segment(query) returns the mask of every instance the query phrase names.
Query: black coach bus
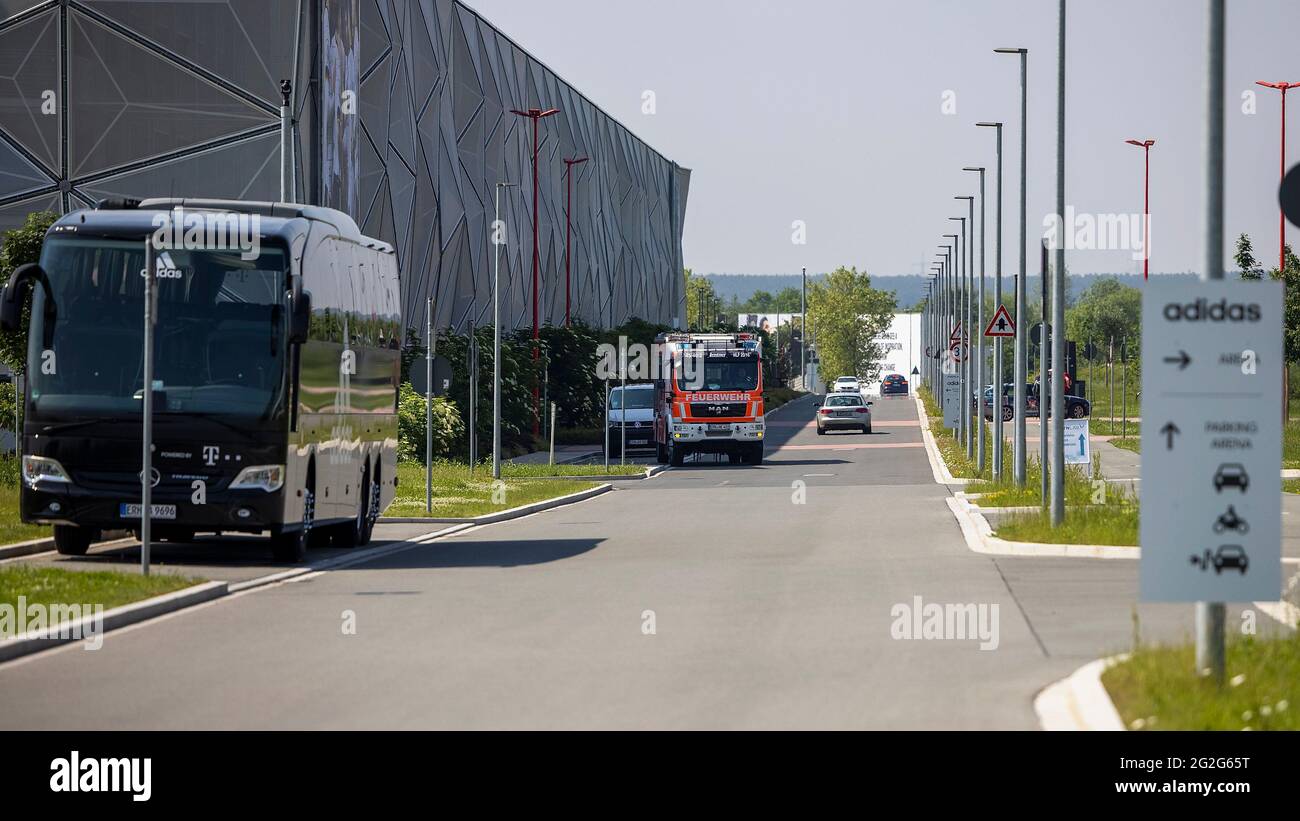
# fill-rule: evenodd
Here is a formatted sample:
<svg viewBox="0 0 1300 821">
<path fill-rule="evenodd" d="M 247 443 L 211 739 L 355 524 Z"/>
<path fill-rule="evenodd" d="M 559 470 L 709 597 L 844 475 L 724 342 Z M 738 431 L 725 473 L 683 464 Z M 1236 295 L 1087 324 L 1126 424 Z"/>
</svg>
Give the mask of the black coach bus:
<svg viewBox="0 0 1300 821">
<path fill-rule="evenodd" d="M 351 218 L 333 209 L 289 204 L 185 199 L 111 202 L 65 215 L 47 232 L 39 264 L 16 269 L 0 300 L 0 325 L 17 328 L 31 293 L 27 391 L 22 438 L 21 516 L 24 522 L 51 524 L 59 553 L 80 555 L 107 529 L 140 529 L 143 368 L 143 319 L 147 242 L 152 243 L 156 283 L 153 391 L 152 521 L 157 538 L 185 542 L 198 533 L 270 533 L 273 554 L 281 560 L 300 561 L 309 542 L 351 546 L 368 542 L 377 516 L 395 497 L 401 318 L 397 268 L 391 247 L 363 236 Z"/>
</svg>

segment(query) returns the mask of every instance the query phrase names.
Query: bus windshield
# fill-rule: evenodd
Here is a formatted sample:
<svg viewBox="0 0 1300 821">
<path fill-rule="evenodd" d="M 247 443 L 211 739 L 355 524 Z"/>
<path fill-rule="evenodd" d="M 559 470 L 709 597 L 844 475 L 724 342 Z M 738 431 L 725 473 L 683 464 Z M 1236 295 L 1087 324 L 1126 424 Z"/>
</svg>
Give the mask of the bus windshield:
<svg viewBox="0 0 1300 821">
<path fill-rule="evenodd" d="M 243 261 L 238 250 L 165 250 L 156 252 L 156 313 L 153 385 L 157 414 L 203 414 L 267 417 L 275 410 L 284 383 L 286 256 L 282 249 L 264 245 L 255 260 Z M 29 343 L 30 405 L 33 420 L 140 413 L 143 394 L 143 343 L 144 240 L 51 237 L 45 244 L 41 258 L 58 308 L 51 351 L 44 350 L 44 289 L 34 289 Z"/>
</svg>

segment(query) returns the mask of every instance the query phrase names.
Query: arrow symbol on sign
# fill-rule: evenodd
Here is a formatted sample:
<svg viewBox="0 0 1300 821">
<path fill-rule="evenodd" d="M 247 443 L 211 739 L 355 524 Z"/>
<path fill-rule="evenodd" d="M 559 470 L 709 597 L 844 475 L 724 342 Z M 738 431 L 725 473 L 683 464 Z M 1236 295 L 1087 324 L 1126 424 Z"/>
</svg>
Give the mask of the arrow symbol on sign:
<svg viewBox="0 0 1300 821">
<path fill-rule="evenodd" d="M 1079 434 L 1079 453 L 1082 454 L 1086 451 L 1086 438 L 1083 434 Z"/>
<path fill-rule="evenodd" d="M 1167 440 L 1167 450 L 1172 450 L 1174 443 L 1174 437 L 1182 431 L 1170 420 L 1160 429 L 1160 433 L 1166 436 Z"/>
<path fill-rule="evenodd" d="M 1184 350 L 1180 350 L 1178 356 L 1173 356 L 1165 357 L 1163 361 L 1169 364 L 1178 364 L 1180 371 L 1185 370 L 1192 360 Z"/>
</svg>

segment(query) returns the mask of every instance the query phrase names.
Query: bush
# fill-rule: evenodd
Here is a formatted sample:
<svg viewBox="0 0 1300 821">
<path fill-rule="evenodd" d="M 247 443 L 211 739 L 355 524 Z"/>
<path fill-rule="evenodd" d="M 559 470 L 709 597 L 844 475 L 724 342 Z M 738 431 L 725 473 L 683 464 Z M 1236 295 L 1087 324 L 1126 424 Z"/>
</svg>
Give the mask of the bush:
<svg viewBox="0 0 1300 821">
<path fill-rule="evenodd" d="M 398 461 L 424 461 L 426 444 L 426 401 L 424 396 L 416 392 L 410 383 L 401 385 L 398 414 L 399 430 Z M 432 413 L 433 455 L 435 459 L 447 457 L 457 445 L 464 440 L 465 430 L 458 408 L 453 402 L 441 397 L 432 399 Z"/>
<path fill-rule="evenodd" d="M 50 212 L 36 212 L 28 215 L 23 225 L 4 233 L 0 241 L 0 285 L 6 283 L 15 269 L 24 264 L 38 262 L 46 231 L 58 219 L 58 215 Z M 0 332 L 0 359 L 15 373 L 25 373 L 27 349 L 27 335 L 29 307 L 25 306 L 21 332 Z"/>
</svg>

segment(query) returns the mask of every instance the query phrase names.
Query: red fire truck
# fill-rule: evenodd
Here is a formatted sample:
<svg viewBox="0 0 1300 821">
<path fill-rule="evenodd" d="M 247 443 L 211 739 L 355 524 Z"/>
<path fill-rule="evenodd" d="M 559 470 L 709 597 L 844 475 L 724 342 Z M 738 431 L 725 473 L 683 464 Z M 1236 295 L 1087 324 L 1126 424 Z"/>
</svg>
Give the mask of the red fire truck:
<svg viewBox="0 0 1300 821">
<path fill-rule="evenodd" d="M 756 335 L 747 333 L 696 333 L 670 332 L 656 337 L 657 367 L 656 371 L 655 434 L 659 462 L 678 466 L 692 453 L 726 454 L 732 463 L 757 465 L 762 463 L 765 431 L 760 343 Z"/>
</svg>

